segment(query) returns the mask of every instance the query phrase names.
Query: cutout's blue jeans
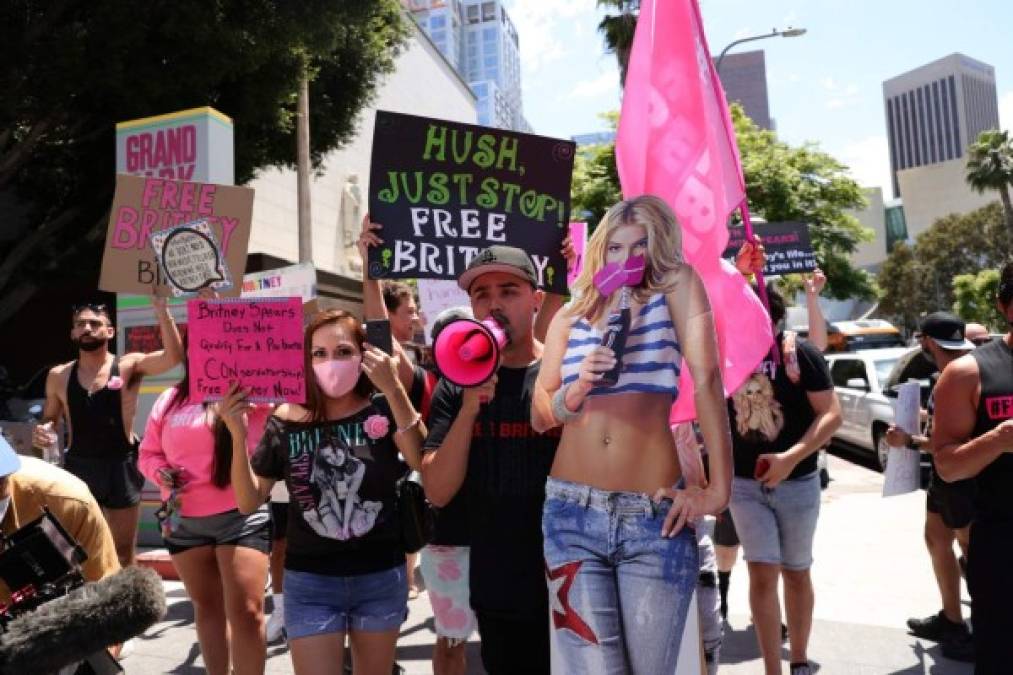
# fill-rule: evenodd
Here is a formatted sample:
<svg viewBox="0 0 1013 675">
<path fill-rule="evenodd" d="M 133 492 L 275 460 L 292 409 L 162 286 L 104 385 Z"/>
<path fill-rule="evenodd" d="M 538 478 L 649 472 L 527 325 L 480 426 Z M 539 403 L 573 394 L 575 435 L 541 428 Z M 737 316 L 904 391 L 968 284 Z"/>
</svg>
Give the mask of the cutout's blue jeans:
<svg viewBox="0 0 1013 675">
<path fill-rule="evenodd" d="M 671 503 L 667 499 L 655 505 L 646 494 L 604 491 L 586 486 L 550 478 L 547 482 L 543 526 L 554 662 L 563 664 L 563 673 L 662 675 L 674 673 L 691 595 L 700 576 L 695 532 L 687 526 L 672 538 L 661 537 L 661 528 Z"/>
</svg>

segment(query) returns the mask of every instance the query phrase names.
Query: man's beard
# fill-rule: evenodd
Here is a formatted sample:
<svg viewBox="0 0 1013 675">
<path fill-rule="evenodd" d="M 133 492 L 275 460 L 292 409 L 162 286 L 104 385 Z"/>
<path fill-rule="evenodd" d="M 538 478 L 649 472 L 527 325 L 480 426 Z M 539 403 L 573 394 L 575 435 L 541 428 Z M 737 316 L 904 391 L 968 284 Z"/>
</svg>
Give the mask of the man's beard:
<svg viewBox="0 0 1013 675">
<path fill-rule="evenodd" d="M 96 351 L 107 345 L 108 339 L 91 338 L 89 341 L 85 341 L 82 337 L 72 341 L 80 351 L 91 352 Z"/>
</svg>

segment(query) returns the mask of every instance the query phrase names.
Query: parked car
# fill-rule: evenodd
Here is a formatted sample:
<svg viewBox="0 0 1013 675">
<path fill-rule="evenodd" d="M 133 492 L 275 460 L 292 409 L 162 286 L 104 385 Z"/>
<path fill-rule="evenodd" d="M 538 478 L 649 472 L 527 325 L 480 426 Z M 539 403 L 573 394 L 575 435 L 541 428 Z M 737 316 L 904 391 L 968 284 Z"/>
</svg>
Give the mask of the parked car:
<svg viewBox="0 0 1013 675">
<path fill-rule="evenodd" d="M 894 420 L 894 410 L 892 401 L 895 396 L 890 390 L 890 375 L 902 357 L 911 352 L 910 348 L 895 347 L 828 354 L 826 356 L 835 390 L 840 401 L 843 420 L 833 439 L 864 450 L 873 455 L 881 469 L 886 469 L 888 451 L 884 433 Z"/>
<path fill-rule="evenodd" d="M 865 319 L 852 321 L 840 321 L 829 324 L 827 353 L 848 352 L 854 352 L 871 349 L 881 349 L 893 347 L 904 347 L 905 343 L 899 330 L 888 321 L 877 319 Z"/>
</svg>

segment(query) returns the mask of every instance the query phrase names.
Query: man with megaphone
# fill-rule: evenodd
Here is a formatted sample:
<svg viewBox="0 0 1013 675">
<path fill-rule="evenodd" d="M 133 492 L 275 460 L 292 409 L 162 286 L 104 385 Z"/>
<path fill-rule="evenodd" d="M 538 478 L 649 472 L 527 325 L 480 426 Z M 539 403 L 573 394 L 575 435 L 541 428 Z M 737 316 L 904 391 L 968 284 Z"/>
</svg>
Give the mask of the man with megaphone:
<svg viewBox="0 0 1013 675">
<path fill-rule="evenodd" d="M 544 499 L 544 487 L 559 439 L 559 428 L 542 435 L 530 427 L 533 387 L 541 364 L 542 344 L 536 337 L 536 322 L 543 327 L 561 304 L 559 296 L 548 296 L 538 289 L 535 267 L 523 249 L 497 245 L 480 251 L 457 282 L 469 294 L 475 321 L 458 321 L 443 328 L 433 349 L 442 378 L 433 395 L 422 472 L 426 494 L 431 502 L 442 507 L 460 491 L 467 497 L 470 541 L 470 601 L 478 619 L 483 664 L 488 673 L 549 673 L 549 649 L 546 619 L 548 611 L 542 549 L 541 515 Z M 572 249 L 564 247 L 564 255 L 571 259 Z"/>
</svg>

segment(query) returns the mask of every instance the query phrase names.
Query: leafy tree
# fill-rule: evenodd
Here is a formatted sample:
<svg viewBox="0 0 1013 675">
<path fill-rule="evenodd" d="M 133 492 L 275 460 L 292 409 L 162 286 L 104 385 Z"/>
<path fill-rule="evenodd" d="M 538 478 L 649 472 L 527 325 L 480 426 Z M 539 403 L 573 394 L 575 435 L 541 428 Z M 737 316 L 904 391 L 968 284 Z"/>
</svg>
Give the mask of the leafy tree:
<svg viewBox="0 0 1013 675">
<path fill-rule="evenodd" d="M 996 306 L 996 300 L 1000 275 L 997 269 L 985 269 L 975 274 L 971 273 L 956 276 L 953 280 L 953 292 L 955 297 L 954 312 L 966 321 L 979 323 L 994 331 L 1005 332 L 1003 328 L 1006 323 Z"/>
<path fill-rule="evenodd" d="M 866 203 L 861 187 L 847 174 L 848 168 L 813 144 L 794 147 L 778 139 L 772 131 L 760 129 L 746 115 L 739 104 L 732 104 L 731 112 L 743 166 L 748 200 L 751 214 L 761 216 L 769 222 L 799 221 L 809 223 L 811 238 L 818 262 L 828 278 L 825 294 L 835 298 L 870 298 L 876 294 L 871 276 L 851 265 L 850 256 L 861 242 L 871 240 L 872 233 L 847 211 L 864 207 Z"/>
<path fill-rule="evenodd" d="M 571 197 L 572 202 L 571 209 L 574 219 L 587 220 L 592 231 L 609 208 L 622 199 L 616 163 L 614 143 L 581 146 L 575 158 Z M 618 121 L 618 112 L 609 112 L 600 116 L 610 123 L 610 127 L 615 131 Z"/>
<path fill-rule="evenodd" d="M 235 172 L 237 183 L 247 182 L 262 168 L 295 162 L 294 118 L 298 84 L 303 74 L 310 77 L 311 157 L 318 167 L 326 153 L 351 139 L 359 111 L 369 102 L 382 76 L 390 70 L 408 32 L 398 0 L 362 2 L 247 0 L 132 2 L 128 0 L 69 0 L 47 3 L 12 0 L 0 8 L 0 186 L 0 205 L 6 216 L 0 224 L 0 324 L 32 297 L 40 284 L 73 278 L 94 289 L 113 186 L 115 122 L 210 104 L 235 121 Z"/>
<path fill-rule="evenodd" d="M 950 310 L 956 301 L 954 279 L 963 274 L 976 274 L 979 270 L 998 269 L 1007 258 L 1010 247 L 1010 238 L 1006 230 L 1002 208 L 998 201 L 964 215 L 952 214 L 938 220 L 918 236 L 913 248 L 900 244 L 895 245 L 876 280 L 883 291 L 881 309 L 889 315 L 920 315 L 939 310 Z M 915 282 L 913 286 L 898 285 L 890 277 L 911 267 Z"/>
<path fill-rule="evenodd" d="M 624 86 L 631 51 L 639 12 L 640 0 L 596 0 L 599 8 L 605 7 L 618 10 L 619 14 L 606 16 L 599 24 L 598 29 L 605 39 L 606 51 L 616 55 L 619 68 L 621 86 Z"/>
<path fill-rule="evenodd" d="M 917 329 L 919 317 L 923 314 L 923 309 L 928 301 L 923 297 L 925 271 L 915 258 L 913 248 L 903 242 L 897 242 L 878 273 L 877 284 L 882 294 L 879 310 L 910 332 Z"/>
<path fill-rule="evenodd" d="M 977 139 L 968 149 L 968 156 L 966 178 L 969 185 L 980 194 L 992 189 L 998 192 L 1002 203 L 1007 231 L 1013 242 L 1013 204 L 1008 190 L 1013 182 L 1013 144 L 1006 131 L 994 130 L 987 130 L 980 133 Z"/>
<path fill-rule="evenodd" d="M 745 114 L 737 103 L 731 109 L 744 170 L 751 213 L 771 221 L 803 221 L 811 224 L 811 236 L 817 259 L 828 278 L 825 294 L 834 298 L 874 297 L 876 291 L 871 277 L 851 264 L 849 257 L 861 242 L 872 238 L 872 233 L 846 211 L 865 205 L 864 195 L 858 184 L 846 174 L 847 168 L 812 145 L 793 147 L 777 139 L 773 132 L 759 129 Z M 590 212 L 590 221 L 595 224 L 610 206 L 622 198 L 615 162 L 614 144 L 583 147 L 576 160 L 572 191 L 573 213 Z"/>
</svg>

